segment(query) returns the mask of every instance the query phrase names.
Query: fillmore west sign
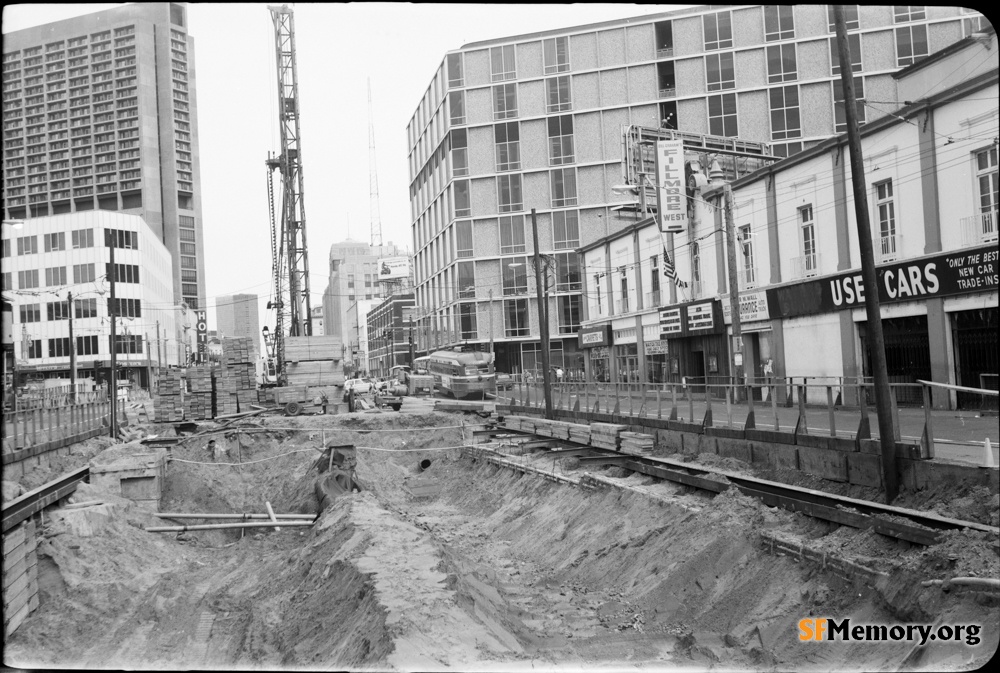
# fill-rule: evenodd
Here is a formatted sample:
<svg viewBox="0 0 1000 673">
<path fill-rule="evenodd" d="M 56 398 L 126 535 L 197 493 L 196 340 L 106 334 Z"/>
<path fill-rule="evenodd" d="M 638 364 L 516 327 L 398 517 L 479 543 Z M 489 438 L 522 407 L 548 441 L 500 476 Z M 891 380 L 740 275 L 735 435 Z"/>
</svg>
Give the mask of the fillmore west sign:
<svg viewBox="0 0 1000 673">
<path fill-rule="evenodd" d="M 684 231 L 688 225 L 683 140 L 664 140 L 657 142 L 655 158 L 657 204 L 658 219 L 661 232 L 668 233 L 678 233 Z"/>
</svg>

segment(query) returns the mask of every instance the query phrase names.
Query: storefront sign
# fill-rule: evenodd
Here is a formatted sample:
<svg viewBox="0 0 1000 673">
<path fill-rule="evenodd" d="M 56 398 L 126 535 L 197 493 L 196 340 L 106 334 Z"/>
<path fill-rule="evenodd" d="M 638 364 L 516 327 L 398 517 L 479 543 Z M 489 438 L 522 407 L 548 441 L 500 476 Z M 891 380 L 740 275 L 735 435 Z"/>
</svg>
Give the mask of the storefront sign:
<svg viewBox="0 0 1000 673">
<path fill-rule="evenodd" d="M 579 335 L 579 348 L 591 348 L 599 346 L 611 346 L 610 325 L 605 324 L 603 325 L 595 325 L 581 328 Z"/>
<path fill-rule="evenodd" d="M 664 340 L 657 340 L 655 341 L 646 341 L 644 344 L 645 355 L 649 355 L 668 354 L 668 341 Z"/>
<path fill-rule="evenodd" d="M 657 142 L 655 158 L 657 209 L 660 230 L 665 233 L 677 233 L 687 230 L 687 200 L 685 174 L 684 149 L 682 140 L 663 140 Z"/>
<path fill-rule="evenodd" d="M 682 330 L 682 318 L 680 308 L 660 310 L 660 335 L 679 335 Z"/>
<path fill-rule="evenodd" d="M 601 347 L 596 347 L 591 350 L 591 355 L 592 359 L 609 359 L 610 355 L 610 351 L 609 347 L 605 346 L 599 346 Z"/>
<path fill-rule="evenodd" d="M 876 269 L 880 303 L 893 303 L 977 292 L 997 291 L 1000 254 L 995 247 L 987 246 L 908 262 L 885 265 Z M 784 318 L 830 312 L 864 306 L 866 290 L 861 273 L 857 271 L 828 278 L 767 290 L 770 318 Z"/>
<path fill-rule="evenodd" d="M 739 294 L 739 301 L 740 323 L 769 320 L 767 293 L 762 289 Z M 732 323 L 732 315 L 731 306 L 728 294 L 721 297 L 724 322 L 728 325 Z"/>
<path fill-rule="evenodd" d="M 689 331 L 695 330 L 714 329 L 714 319 L 711 302 L 695 304 L 687 306 L 686 310 L 687 314 L 687 326 Z"/>
</svg>

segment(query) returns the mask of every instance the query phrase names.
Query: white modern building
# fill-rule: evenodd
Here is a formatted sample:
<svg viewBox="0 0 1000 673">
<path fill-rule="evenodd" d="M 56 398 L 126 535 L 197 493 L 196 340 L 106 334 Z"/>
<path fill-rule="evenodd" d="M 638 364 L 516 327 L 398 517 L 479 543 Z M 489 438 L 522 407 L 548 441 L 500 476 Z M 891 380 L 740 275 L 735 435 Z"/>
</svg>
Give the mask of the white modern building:
<svg viewBox="0 0 1000 673">
<path fill-rule="evenodd" d="M 19 228 L 5 224 L 2 231 L 2 278 L 3 300 L 12 304 L 15 366 L 20 383 L 30 378 L 69 378 L 71 348 L 76 350 L 78 378 L 107 379 L 111 356 L 111 327 L 110 316 L 111 274 L 109 241 L 115 241 L 115 313 L 117 321 L 117 359 L 120 378 L 148 388 L 149 367 L 183 364 L 195 342 L 194 312 L 174 302 L 171 254 L 140 216 L 97 210 L 85 212 L 26 219 Z"/>
</svg>

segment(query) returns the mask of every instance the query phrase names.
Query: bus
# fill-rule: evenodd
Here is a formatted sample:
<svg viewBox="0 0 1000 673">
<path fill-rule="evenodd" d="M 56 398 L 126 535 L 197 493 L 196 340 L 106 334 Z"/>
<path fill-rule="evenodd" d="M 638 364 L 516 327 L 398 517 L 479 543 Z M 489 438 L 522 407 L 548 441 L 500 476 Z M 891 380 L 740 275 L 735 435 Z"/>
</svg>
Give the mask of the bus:
<svg viewBox="0 0 1000 673">
<path fill-rule="evenodd" d="M 496 393 L 496 385 L 492 354 L 474 351 L 443 350 L 435 352 L 428 356 L 428 370 L 434 377 L 436 390 L 449 394 L 457 399 L 468 398 L 486 399 L 486 393 Z"/>
</svg>

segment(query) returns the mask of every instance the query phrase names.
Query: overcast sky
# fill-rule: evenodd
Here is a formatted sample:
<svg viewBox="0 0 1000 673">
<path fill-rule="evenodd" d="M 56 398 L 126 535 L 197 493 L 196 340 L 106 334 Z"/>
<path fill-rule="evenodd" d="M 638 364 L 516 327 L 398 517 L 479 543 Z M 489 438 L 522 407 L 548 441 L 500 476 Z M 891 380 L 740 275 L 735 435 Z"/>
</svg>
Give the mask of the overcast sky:
<svg viewBox="0 0 1000 673">
<path fill-rule="evenodd" d="M 383 239 L 412 248 L 409 213 L 406 126 L 446 51 L 470 42 L 556 28 L 668 11 L 677 5 L 592 4 L 526 5 L 364 3 L 348 4 L 294 4 L 304 183 L 312 306 L 319 306 L 327 281 L 329 246 L 348 238 L 370 242 L 370 200 L 368 86 L 370 80 L 377 159 L 377 176 Z M 273 326 L 274 316 L 263 308 L 270 294 L 271 265 L 265 159 L 279 149 L 273 26 L 266 4 L 193 4 L 188 5 L 188 32 L 194 38 L 208 306 L 213 308 L 216 297 L 242 292 L 259 294 L 261 323 Z M 3 11 L 3 33 L 114 7 L 118 4 L 6 4 Z M 209 328 L 216 328 L 214 310 L 209 311 Z"/>
</svg>

